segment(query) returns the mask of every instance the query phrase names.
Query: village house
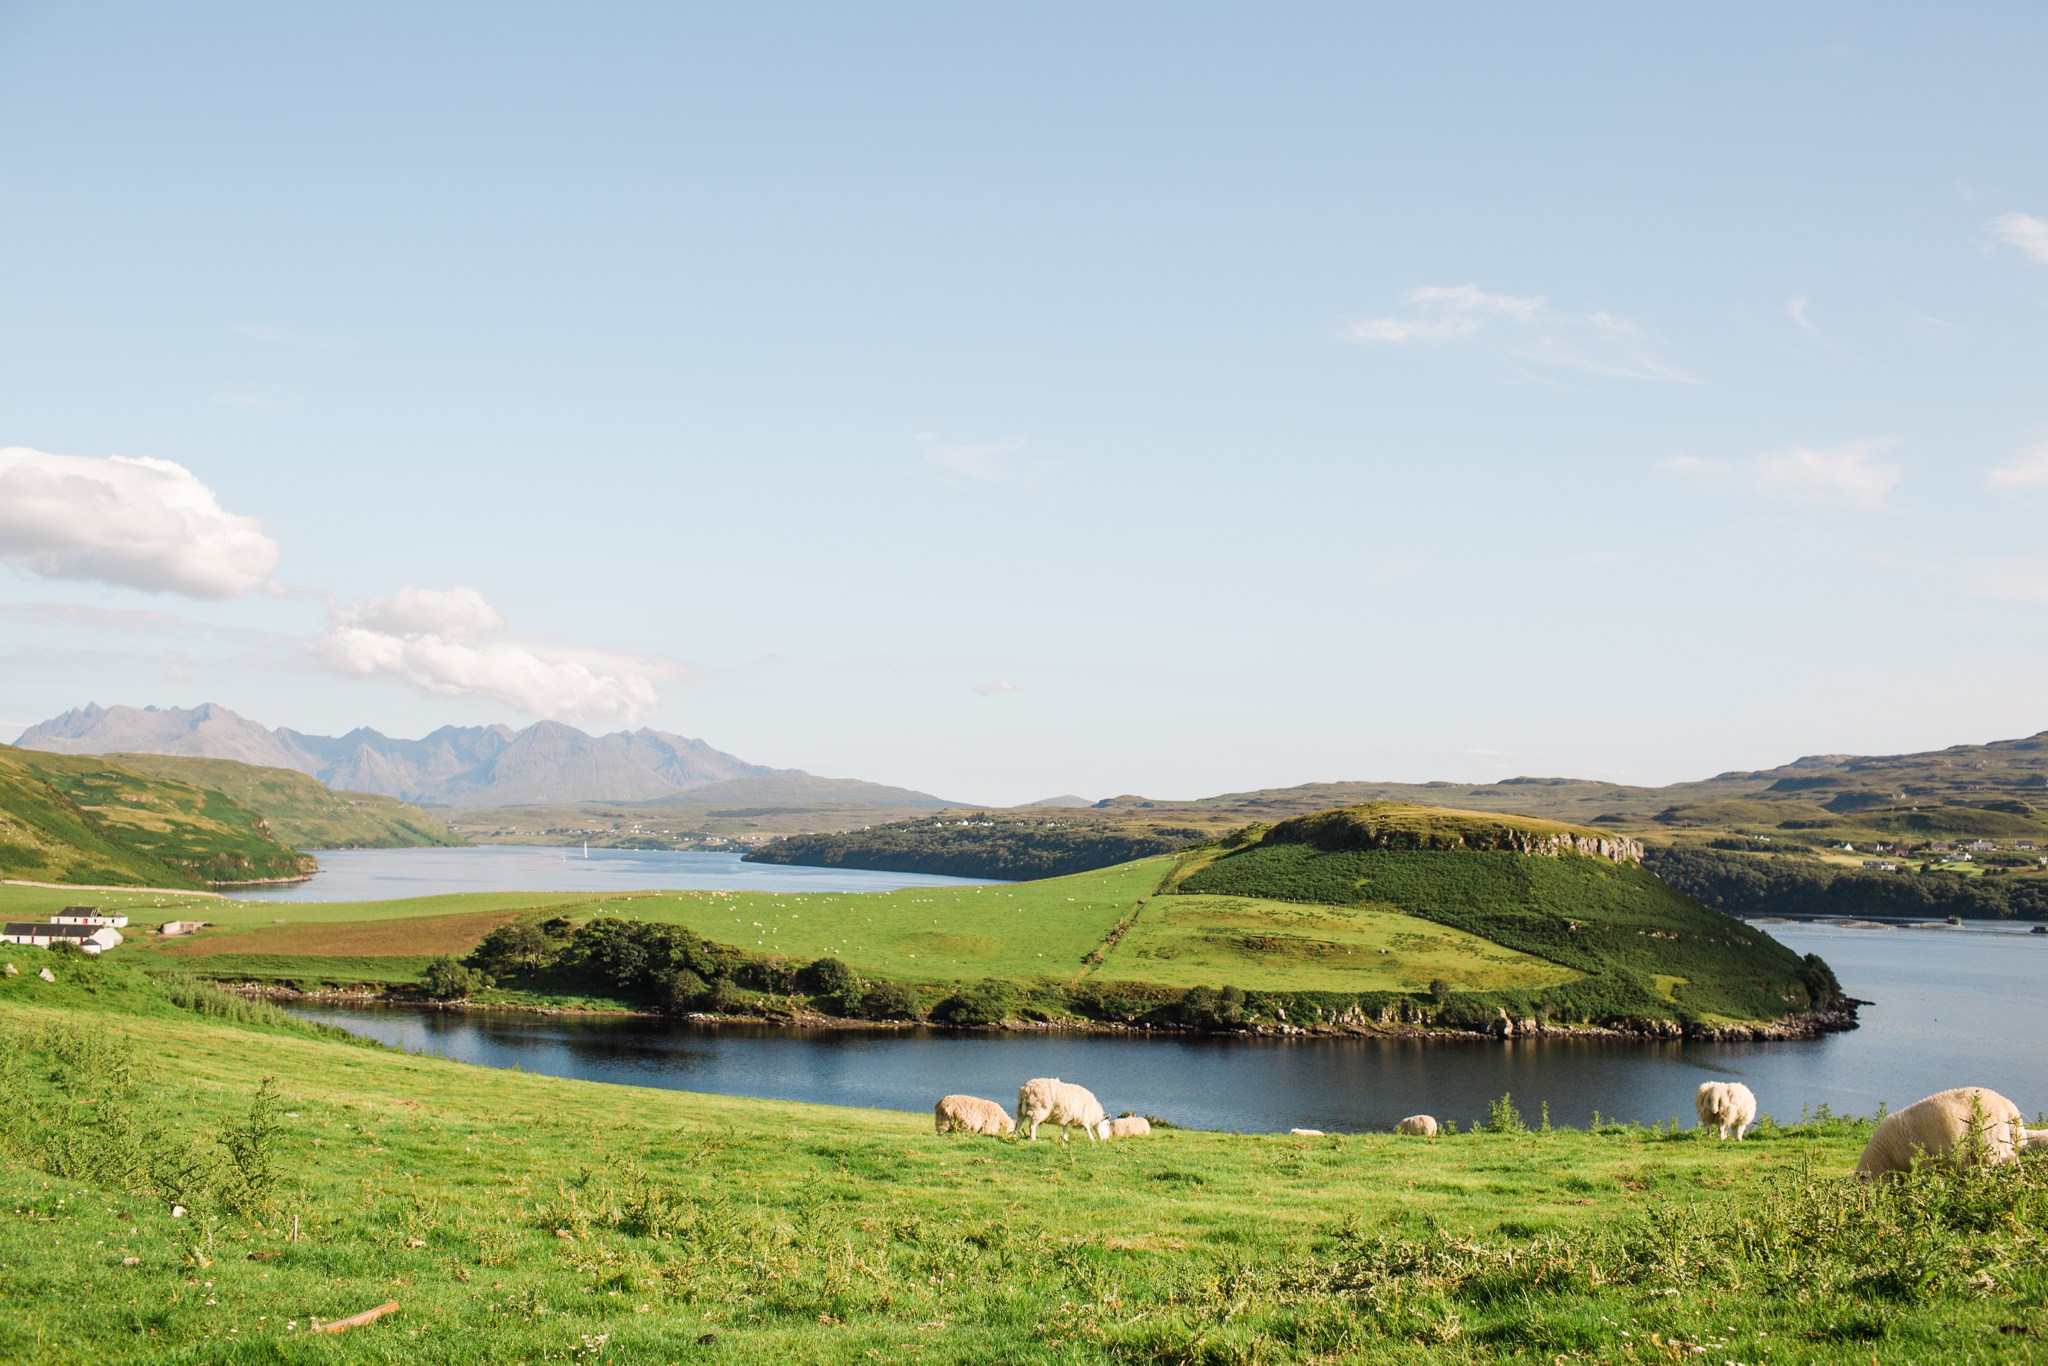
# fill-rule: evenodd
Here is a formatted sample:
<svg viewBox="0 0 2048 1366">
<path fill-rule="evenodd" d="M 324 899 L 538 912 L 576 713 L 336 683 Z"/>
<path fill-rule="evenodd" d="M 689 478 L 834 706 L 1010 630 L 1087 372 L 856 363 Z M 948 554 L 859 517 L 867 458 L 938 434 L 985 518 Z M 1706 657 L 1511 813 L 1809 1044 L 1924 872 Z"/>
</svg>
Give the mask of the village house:
<svg viewBox="0 0 2048 1366">
<path fill-rule="evenodd" d="M 1981 852 L 1994 851 L 1997 847 L 1995 843 L 1987 840 L 1979 839 L 1971 842 L 1967 847 L 1972 850 Z"/>
<path fill-rule="evenodd" d="M 127 927 L 130 919 L 122 912 L 106 912 L 95 906 L 70 906 L 50 917 L 50 924 L 101 925 L 123 928 Z"/>
<path fill-rule="evenodd" d="M 87 953 L 96 955 L 123 942 L 123 937 L 117 929 L 108 925 L 88 925 L 45 922 L 11 922 L 0 928 L 0 941 L 39 947 L 48 947 L 57 943 L 71 943 Z"/>
<path fill-rule="evenodd" d="M 1863 859 L 1862 866 L 1865 870 L 1882 871 L 1896 871 L 1898 867 L 1897 863 L 1893 862 L 1874 859 Z"/>
</svg>

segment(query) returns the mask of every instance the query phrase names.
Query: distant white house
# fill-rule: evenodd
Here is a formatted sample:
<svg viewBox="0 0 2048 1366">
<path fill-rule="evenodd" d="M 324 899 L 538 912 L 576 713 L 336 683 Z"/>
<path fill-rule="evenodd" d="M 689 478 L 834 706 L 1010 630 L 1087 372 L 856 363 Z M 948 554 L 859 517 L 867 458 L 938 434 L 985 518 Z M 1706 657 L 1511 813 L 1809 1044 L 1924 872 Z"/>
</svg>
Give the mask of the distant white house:
<svg viewBox="0 0 2048 1366">
<path fill-rule="evenodd" d="M 1994 851 L 1997 847 L 1994 842 L 1978 839 L 1970 843 L 1967 848 L 1976 851 Z"/>
<path fill-rule="evenodd" d="M 6 924 L 0 931 L 0 941 L 46 948 L 56 943 L 71 943 L 90 954 L 98 954 L 123 942 L 124 938 L 116 928 L 106 925 L 89 925 L 43 922 L 15 922 Z"/>
<path fill-rule="evenodd" d="M 1861 866 L 1866 870 L 1881 871 L 1896 871 L 1899 865 L 1895 862 L 1873 859 L 1864 859 Z"/>
<path fill-rule="evenodd" d="M 1940 861 L 1944 863 L 1953 863 L 1974 861 L 1970 852 L 1946 854 L 1942 855 Z"/>
<path fill-rule="evenodd" d="M 2031 841 L 2018 841 L 2015 846 L 2017 850 L 2024 852 L 2033 852 L 2036 847 L 2035 843 Z"/>
<path fill-rule="evenodd" d="M 125 929 L 130 920 L 126 914 L 118 912 L 108 912 L 92 906 L 71 906 L 50 917 L 50 924 L 102 925 Z"/>
</svg>

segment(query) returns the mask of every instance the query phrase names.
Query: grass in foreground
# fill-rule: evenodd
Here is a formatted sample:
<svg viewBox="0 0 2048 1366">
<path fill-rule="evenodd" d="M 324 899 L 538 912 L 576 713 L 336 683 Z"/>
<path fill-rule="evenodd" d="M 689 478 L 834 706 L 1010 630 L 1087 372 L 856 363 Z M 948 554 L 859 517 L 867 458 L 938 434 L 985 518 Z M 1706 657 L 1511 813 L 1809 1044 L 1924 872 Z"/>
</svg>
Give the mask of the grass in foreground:
<svg viewBox="0 0 2048 1366">
<path fill-rule="evenodd" d="M 1179 1131 L 1108 1145 L 934 1138 L 930 1118 L 573 1083 L 358 1047 L 202 987 L 164 987 L 121 965 L 24 951 L 28 972 L 50 961 L 61 979 L 0 978 L 0 1285 L 17 1311 L 0 1318 L 0 1358 L 60 1362 L 620 1361 L 1219 1362 L 1704 1359 L 1719 1361 L 2028 1360 L 2048 1332 L 2048 1185 L 2037 1162 L 1965 1180 L 1925 1177 L 1894 1191 L 1844 1181 L 1868 1125 L 1836 1120 L 1766 1130 L 1739 1146 L 1667 1130 L 1490 1132 L 1441 1139 L 1248 1137 Z M 392 1300 L 397 1314 L 336 1337 L 309 1337 L 309 1326 Z"/>
</svg>

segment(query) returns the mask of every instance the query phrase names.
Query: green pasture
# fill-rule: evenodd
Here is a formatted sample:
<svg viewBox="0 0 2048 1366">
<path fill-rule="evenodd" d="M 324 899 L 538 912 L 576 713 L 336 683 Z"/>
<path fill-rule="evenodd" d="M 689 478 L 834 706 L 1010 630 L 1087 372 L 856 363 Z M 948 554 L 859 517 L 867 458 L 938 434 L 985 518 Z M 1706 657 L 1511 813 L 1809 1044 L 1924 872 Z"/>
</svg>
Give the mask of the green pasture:
<svg viewBox="0 0 2048 1366">
<path fill-rule="evenodd" d="M 1298 1363 L 1679 1360 L 1805 1362 L 2031 1360 L 2048 1329 L 2048 1181 L 2034 1159 L 1991 1174 L 1867 1188 L 1846 1177 L 1869 1126 L 1863 1122 L 1766 1123 L 1741 1145 L 1674 1128 L 1549 1131 L 1503 1104 L 1488 1129 L 1428 1141 L 1375 1134 L 1301 1138 L 1167 1130 L 1116 1144 L 934 1137 L 929 1115 L 840 1109 L 557 1080 L 366 1047 L 205 988 L 159 983 L 121 964 L 27 950 L 32 973 L 0 982 L 0 1289 L 15 1309 L 0 1318 L 0 1359 L 57 1363 L 541 1362 Z M 310 1328 L 390 1301 L 396 1312 L 336 1336 Z"/>
<path fill-rule="evenodd" d="M 1182 986 L 1230 984 L 1247 990 L 1384 991 L 1424 992 L 1438 979 L 1458 990 L 1537 988 L 1569 981 L 1580 974 L 1539 957 L 1510 950 L 1473 934 L 1386 909 L 1316 905 L 1216 895 L 1174 895 L 1150 899 L 1098 971 L 1104 976 Z"/>
</svg>

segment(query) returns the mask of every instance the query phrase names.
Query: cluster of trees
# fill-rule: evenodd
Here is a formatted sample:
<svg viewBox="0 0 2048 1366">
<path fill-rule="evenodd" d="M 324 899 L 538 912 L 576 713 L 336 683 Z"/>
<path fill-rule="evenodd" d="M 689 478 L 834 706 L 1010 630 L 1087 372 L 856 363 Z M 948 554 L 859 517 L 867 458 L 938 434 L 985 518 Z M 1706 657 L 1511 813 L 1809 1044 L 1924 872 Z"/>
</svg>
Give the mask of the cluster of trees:
<svg viewBox="0 0 2048 1366">
<path fill-rule="evenodd" d="M 1816 915 L 1936 918 L 2048 920 L 2048 879 L 2025 877 L 1972 878 L 1940 873 L 1920 874 L 1838 869 L 1818 861 L 1791 856 L 1738 855 L 1694 847 L 1652 848 L 1645 864 L 1671 887 L 1732 915 Z"/>
<path fill-rule="evenodd" d="M 749 861 L 1013 880 L 1030 880 L 1079 873 L 1189 847 L 1208 837 L 1195 827 L 1112 820 L 1073 814 L 1021 816 L 978 812 L 970 816 L 931 817 L 880 825 L 853 832 L 788 836 L 747 854 Z"/>
</svg>

